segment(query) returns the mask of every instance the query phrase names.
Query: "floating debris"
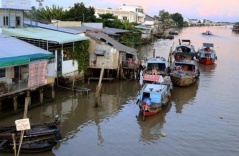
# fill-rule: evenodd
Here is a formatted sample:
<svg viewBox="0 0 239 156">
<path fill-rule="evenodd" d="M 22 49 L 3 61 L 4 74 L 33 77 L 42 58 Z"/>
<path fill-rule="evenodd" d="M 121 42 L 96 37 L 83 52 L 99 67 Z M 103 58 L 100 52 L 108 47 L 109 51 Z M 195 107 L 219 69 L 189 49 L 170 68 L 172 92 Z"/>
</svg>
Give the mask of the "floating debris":
<svg viewBox="0 0 239 156">
<path fill-rule="evenodd" d="M 159 134 L 163 137 L 166 137 L 167 134 L 165 132 L 161 132 L 161 134 Z"/>
</svg>

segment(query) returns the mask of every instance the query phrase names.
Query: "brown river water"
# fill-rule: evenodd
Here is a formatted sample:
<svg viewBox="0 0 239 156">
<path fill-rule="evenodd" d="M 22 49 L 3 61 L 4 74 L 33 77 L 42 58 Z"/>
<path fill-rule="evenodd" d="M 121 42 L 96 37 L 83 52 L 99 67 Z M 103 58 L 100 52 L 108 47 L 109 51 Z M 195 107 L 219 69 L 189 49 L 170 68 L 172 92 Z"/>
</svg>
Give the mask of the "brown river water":
<svg viewBox="0 0 239 156">
<path fill-rule="evenodd" d="M 37 154 L 19 154 L 22 156 L 28 155 L 41 156 L 113 156 L 136 156 L 150 155 L 154 156 L 158 155 L 171 156 L 237 156 L 239 152 L 239 82 L 238 84 L 239 70 L 239 34 L 233 33 L 230 26 L 225 27 L 188 27 L 178 31 L 181 33 L 172 40 L 156 40 L 153 44 L 140 48 L 140 54 L 144 57 L 150 57 L 154 48 L 156 49 L 156 55 L 167 57 L 171 46 L 178 44 L 178 39 L 190 39 L 196 50 L 205 42 L 214 44 L 218 59 L 215 64 L 207 66 L 199 64 L 199 68 L 201 73 L 199 80 L 194 85 L 184 88 L 174 87 L 172 92 L 173 98 L 169 107 L 162 112 L 143 121 L 141 116 L 139 116 L 139 109 L 136 104 L 136 96 L 141 87 L 138 81 L 133 81 L 103 82 L 103 87 L 100 106 L 96 108 L 94 99 L 97 82 L 92 81 L 89 85 L 84 86 L 91 89 L 88 97 L 78 92 L 75 94 L 71 91 L 60 88 L 56 88 L 56 101 L 29 110 L 28 115 L 32 123 L 52 120 L 53 116 L 58 114 L 62 120 L 59 126 L 61 130 L 63 138 L 51 151 Z M 0 125 L 13 124 L 16 119 L 21 119 L 24 114 L 20 113 L 0 120 Z M 204 36 L 200 34 L 208 29 L 215 35 L 209 36 Z M 0 153 L 0 156 L 11 156 L 14 154 Z M 166 137 L 162 137 L 161 133 L 166 133 Z"/>
</svg>

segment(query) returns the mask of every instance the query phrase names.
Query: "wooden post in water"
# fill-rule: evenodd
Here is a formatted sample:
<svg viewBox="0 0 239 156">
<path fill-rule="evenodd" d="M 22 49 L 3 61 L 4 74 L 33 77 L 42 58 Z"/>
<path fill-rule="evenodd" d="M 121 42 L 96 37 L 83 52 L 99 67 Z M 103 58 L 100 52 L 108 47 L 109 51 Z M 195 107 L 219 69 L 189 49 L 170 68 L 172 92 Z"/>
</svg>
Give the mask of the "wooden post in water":
<svg viewBox="0 0 239 156">
<path fill-rule="evenodd" d="M 72 86 L 72 90 L 74 90 L 75 86 L 75 73 L 73 76 Z"/>
<path fill-rule="evenodd" d="M 14 156 L 17 156 L 16 141 L 16 138 L 14 133 L 12 134 L 13 144 Z"/>
<path fill-rule="evenodd" d="M 31 98 L 30 94 L 31 92 L 30 91 L 26 91 L 26 97 L 30 98 L 29 99 L 29 104 L 27 105 L 31 105 Z"/>
<path fill-rule="evenodd" d="M 168 60 L 169 62 L 169 66 L 171 69 L 172 65 L 172 55 L 173 51 L 174 43 L 173 44 L 170 48 L 169 56 Z"/>
<path fill-rule="evenodd" d="M 155 49 L 153 49 L 153 58 L 155 58 Z"/>
<path fill-rule="evenodd" d="M 99 98 L 101 93 L 102 83 L 101 85 L 103 75 L 104 73 L 104 67 L 102 67 L 101 70 L 100 77 L 97 87 L 96 86 L 95 100 L 96 101 L 95 106 L 98 107 L 99 103 Z"/>
<path fill-rule="evenodd" d="M 29 97 L 25 97 L 25 103 L 24 112 L 23 119 L 26 118 L 27 118 L 28 108 L 30 98 Z M 19 144 L 17 156 L 19 156 L 22 143 L 24 134 L 24 129 L 22 132 L 21 130 L 20 143 Z M 42 91 L 43 93 L 43 89 L 41 89 Z"/>
</svg>

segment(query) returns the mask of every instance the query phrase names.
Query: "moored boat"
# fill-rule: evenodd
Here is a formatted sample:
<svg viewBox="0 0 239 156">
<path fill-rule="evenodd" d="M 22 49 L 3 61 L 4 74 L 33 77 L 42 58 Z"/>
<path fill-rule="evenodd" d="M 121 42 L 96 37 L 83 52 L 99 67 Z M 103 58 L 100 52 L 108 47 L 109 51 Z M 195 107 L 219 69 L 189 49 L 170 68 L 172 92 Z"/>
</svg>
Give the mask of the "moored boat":
<svg viewBox="0 0 239 156">
<path fill-rule="evenodd" d="M 191 59 L 191 58 L 195 56 L 195 54 L 187 54 L 179 52 L 177 53 L 175 53 L 175 61 L 174 61 L 172 66 L 172 70 L 170 74 L 171 82 L 172 80 L 173 85 L 183 87 L 189 86 L 196 82 L 200 75 L 200 73 L 197 65 L 195 61 Z"/>
<path fill-rule="evenodd" d="M 55 138 L 49 138 L 47 139 L 43 139 L 28 141 L 23 140 L 21 144 L 20 153 L 36 153 L 48 151 L 52 150 L 52 149 L 57 143 L 57 142 Z M 7 140 L 0 140 L 0 152 L 14 152 L 14 147 L 17 151 L 19 148 L 19 142 L 14 143 L 11 139 Z"/>
<path fill-rule="evenodd" d="M 190 40 L 179 40 L 179 44 L 174 48 L 176 49 L 172 52 L 172 56 L 173 55 L 175 59 L 181 59 L 176 57 L 176 56 L 180 56 L 175 54 L 178 53 L 176 54 L 181 53 L 182 53 L 186 55 L 188 55 L 188 54 L 192 56 L 191 60 L 193 60 L 197 53 L 196 52 L 194 45 L 192 45 Z"/>
<path fill-rule="evenodd" d="M 167 107 L 168 103 L 169 103 L 171 98 L 170 85 L 166 84 L 159 84 L 145 83 L 138 96 L 138 99 L 137 104 L 138 104 L 140 109 L 140 113 L 142 113 L 144 121 L 145 117 L 151 116 L 156 114 L 160 112 L 163 108 Z"/>
<path fill-rule="evenodd" d="M 168 34 L 173 35 L 178 35 L 179 32 L 175 30 L 173 30 L 168 32 L 170 33 Z"/>
<path fill-rule="evenodd" d="M 206 31 L 201 34 L 205 35 L 212 35 L 212 32 L 210 31 Z"/>
<path fill-rule="evenodd" d="M 214 49 L 214 44 L 212 43 L 203 43 L 203 45 L 200 49 L 199 47 L 197 54 L 198 52 L 198 56 L 197 56 L 199 63 L 201 63 L 207 65 L 214 64 L 216 59 L 217 59 L 217 57 L 216 53 Z"/>
<path fill-rule="evenodd" d="M 40 124 L 35 124 L 30 126 L 30 129 L 24 131 L 17 131 L 16 126 L 10 126 L 0 127 L 0 151 L 3 152 L 14 152 L 14 148 L 13 150 L 14 145 L 14 143 L 18 150 L 18 146 L 20 145 L 21 142 L 21 146 L 20 149 L 22 153 L 27 152 L 27 153 L 34 152 L 32 153 L 38 152 L 42 152 L 47 150 L 51 150 L 61 138 L 61 134 L 59 129 L 57 125 L 59 120 L 55 120 L 55 122 L 44 123 Z M 22 137 L 22 144 L 21 141 L 21 135 Z M 23 136 L 21 133 L 23 132 Z"/>
<path fill-rule="evenodd" d="M 168 64 L 168 61 L 163 57 L 155 56 L 157 57 L 149 58 L 145 63 L 145 69 L 144 69 L 142 78 L 140 78 L 142 82 L 151 83 L 158 83 L 170 85 L 171 90 L 173 87 L 172 83 L 170 79 L 169 72 L 170 74 L 170 68 Z"/>
</svg>

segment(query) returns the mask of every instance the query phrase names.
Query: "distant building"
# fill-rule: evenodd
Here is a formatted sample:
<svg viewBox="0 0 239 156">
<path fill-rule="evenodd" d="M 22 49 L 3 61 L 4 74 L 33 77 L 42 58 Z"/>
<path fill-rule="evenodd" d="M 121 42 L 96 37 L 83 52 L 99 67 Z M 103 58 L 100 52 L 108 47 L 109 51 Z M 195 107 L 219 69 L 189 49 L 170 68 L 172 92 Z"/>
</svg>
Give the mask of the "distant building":
<svg viewBox="0 0 239 156">
<path fill-rule="evenodd" d="M 24 11 L 28 11 L 31 10 L 31 1 L 27 0 L 8 0 L 10 1 L 4 0 L 0 0 L 0 27 L 21 27 L 23 26 L 24 12 Z"/>
<path fill-rule="evenodd" d="M 121 7 L 116 9 L 109 8 L 107 9 L 99 8 L 95 8 L 95 16 L 98 18 L 100 14 L 104 14 L 109 13 L 113 14 L 113 15 L 118 17 L 119 20 L 128 20 L 130 22 L 143 23 L 145 19 L 145 15 L 141 6 L 135 6 L 125 5 Z"/>
</svg>

